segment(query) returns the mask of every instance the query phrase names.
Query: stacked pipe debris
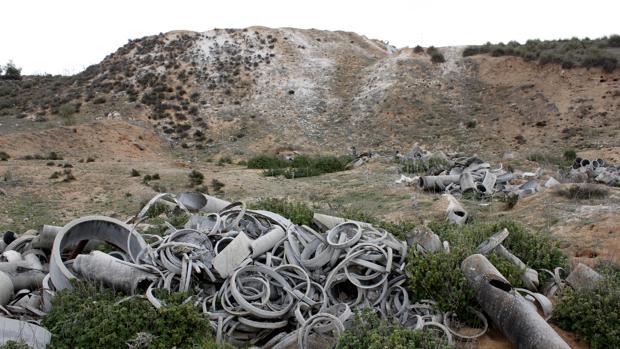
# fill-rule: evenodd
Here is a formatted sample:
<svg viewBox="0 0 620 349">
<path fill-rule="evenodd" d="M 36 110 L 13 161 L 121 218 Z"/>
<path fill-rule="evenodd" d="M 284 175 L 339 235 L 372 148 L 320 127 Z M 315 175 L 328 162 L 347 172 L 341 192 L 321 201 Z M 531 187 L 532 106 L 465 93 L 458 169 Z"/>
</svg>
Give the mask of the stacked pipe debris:
<svg viewBox="0 0 620 349">
<path fill-rule="evenodd" d="M 449 251 L 450 246 L 430 231 L 415 232 L 409 244 L 370 224 L 316 213 L 313 227 L 299 226 L 273 212 L 247 209 L 242 202 L 232 203 L 200 193 L 185 193 L 180 195 L 158 194 L 136 216 L 125 222 L 105 216 L 88 216 L 77 219 L 62 227 L 44 226 L 38 231 L 31 230 L 19 236 L 9 232 L 4 234 L 0 267 L 0 327 L 4 328 L 0 341 L 20 340 L 40 349 L 50 342 L 51 333 L 36 324 L 51 308 L 51 300 L 57 291 L 71 288 L 73 279 L 93 281 L 130 294 L 144 294 L 155 308 L 165 306 L 164 301 L 157 298 L 157 289 L 193 294 L 188 300 L 199 306 L 210 319 L 218 341 L 228 341 L 236 345 L 254 345 L 266 348 L 311 348 L 332 346 L 349 323 L 353 312 L 363 308 L 372 308 L 384 318 L 415 329 L 431 329 L 443 336 L 447 343 L 472 340 L 484 334 L 489 326 L 483 313 L 472 310 L 481 320 L 480 328 L 463 333 L 455 315 L 439 311 L 432 300 L 411 300 L 406 289 L 405 263 L 409 246 L 415 246 L 418 252 Z M 154 205 L 166 205 L 189 216 L 184 228 L 178 229 L 166 221 L 167 231 L 161 235 L 149 233 L 150 226 L 144 222 Z M 528 287 L 537 291 L 539 276 L 500 244 L 509 232 L 501 231 L 480 247 L 478 253 L 494 251 L 521 268 Z M 559 291 L 566 283 L 561 277 L 561 269 L 551 272 L 553 283 L 544 285 L 545 290 Z M 531 292 L 524 297 L 542 304 L 544 313 L 548 315 L 550 303 L 540 294 Z M 99 249 L 104 241 L 118 250 L 105 253 Z M 17 330 L 30 326 L 27 337 Z M 593 279 L 589 274 L 574 280 Z"/>
<path fill-rule="evenodd" d="M 604 184 L 612 186 L 620 186 L 620 166 L 615 166 L 610 164 L 606 164 L 604 160 L 599 158 L 594 160 L 584 159 L 577 157 L 574 162 L 570 170 L 569 176 L 578 180 L 581 177 L 585 177 L 584 179 L 592 180 Z"/>
</svg>

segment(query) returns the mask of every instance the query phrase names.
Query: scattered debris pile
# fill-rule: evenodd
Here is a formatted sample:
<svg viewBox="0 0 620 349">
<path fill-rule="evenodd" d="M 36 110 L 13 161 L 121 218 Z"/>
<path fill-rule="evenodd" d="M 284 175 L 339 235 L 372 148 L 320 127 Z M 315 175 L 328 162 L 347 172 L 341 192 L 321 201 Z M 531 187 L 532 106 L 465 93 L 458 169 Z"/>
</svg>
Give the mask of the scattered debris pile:
<svg viewBox="0 0 620 349">
<path fill-rule="evenodd" d="M 620 166 L 616 166 L 608 164 L 602 159 L 588 160 L 590 159 L 583 159 L 577 156 L 569 172 L 569 177 L 577 181 L 594 181 L 611 186 L 620 186 Z"/>
<path fill-rule="evenodd" d="M 143 293 L 155 308 L 165 307 L 165 301 L 157 298 L 157 289 L 188 293 L 187 301 L 199 306 L 210 319 L 218 341 L 228 341 L 235 345 L 255 345 L 265 348 L 309 348 L 333 346 L 350 322 L 353 311 L 371 307 L 384 318 L 412 328 L 437 332 L 451 345 L 455 340 L 466 341 L 481 337 L 488 329 L 487 317 L 472 309 L 481 322 L 479 328 L 463 331 L 456 314 L 440 312 L 432 300 L 410 300 L 407 290 L 405 268 L 408 249 L 413 246 L 421 253 L 449 251 L 450 246 L 431 232 L 416 232 L 408 243 L 370 224 L 315 213 L 313 227 L 296 225 L 284 217 L 269 211 L 247 209 L 242 202 L 232 203 L 200 193 L 185 193 L 178 196 L 166 193 L 157 195 L 134 217 L 125 222 L 102 216 L 87 216 L 74 220 L 63 227 L 43 226 L 39 231 L 31 230 L 19 236 L 8 232 L 1 243 L 2 259 L 0 263 L 0 304 L 3 316 L 0 320 L 5 331 L 0 341 L 21 340 L 37 348 L 44 348 L 52 335 L 43 328 L 27 321 L 37 323 L 51 308 L 51 301 L 56 291 L 73 288 L 72 280 L 78 279 L 96 282 L 131 295 Z M 519 267 L 530 290 L 513 289 L 482 255 L 470 256 L 484 261 L 485 270 L 473 270 L 465 260 L 463 268 L 490 318 L 498 323 L 509 339 L 519 342 L 532 331 L 543 329 L 548 332 L 546 336 L 526 339 L 532 345 L 554 343 L 554 349 L 567 347 L 531 306 L 536 303 L 547 317 L 551 312 L 551 302 L 538 292 L 538 274 L 500 245 L 509 234 L 505 229 L 480 246 L 477 252 L 483 254 L 495 251 Z M 166 220 L 167 231 L 156 235 L 145 221 L 149 211 L 158 205 L 171 207 L 187 215 L 188 220 L 180 230 Z M 557 291 L 566 284 L 556 269 L 550 286 L 545 284 L 543 289 Z M 514 312 L 523 321 L 533 325 L 514 329 L 506 322 Z M 11 329 L 30 325 L 29 338 Z M 504 298 L 519 303 L 518 309 L 504 302 Z M 494 280 L 500 280 L 504 286 L 497 288 Z M 487 303 L 486 296 L 495 298 L 492 303 Z M 111 252 L 104 242 L 117 249 Z"/>
</svg>

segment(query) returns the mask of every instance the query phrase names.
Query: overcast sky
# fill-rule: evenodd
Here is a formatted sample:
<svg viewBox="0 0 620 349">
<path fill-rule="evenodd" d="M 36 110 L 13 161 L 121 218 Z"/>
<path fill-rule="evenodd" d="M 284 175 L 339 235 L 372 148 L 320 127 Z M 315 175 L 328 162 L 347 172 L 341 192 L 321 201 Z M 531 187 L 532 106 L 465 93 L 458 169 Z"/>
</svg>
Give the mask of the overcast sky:
<svg viewBox="0 0 620 349">
<path fill-rule="evenodd" d="M 26 73 L 74 74 L 101 60 L 131 39 L 178 29 L 204 31 L 214 28 L 241 28 L 255 25 L 353 31 L 371 38 L 385 40 L 398 47 L 421 45 L 450 46 L 516 40 L 522 42 L 531 38 L 548 39 L 578 37 L 598 37 L 620 32 L 620 0 L 599 1 L 491 0 L 364 1 L 310 0 L 303 1 L 241 0 L 198 1 L 178 0 L 161 1 L 111 0 L 102 1 L 88 0 L 11 0 L 0 3 L 0 65 L 11 59 Z"/>
</svg>

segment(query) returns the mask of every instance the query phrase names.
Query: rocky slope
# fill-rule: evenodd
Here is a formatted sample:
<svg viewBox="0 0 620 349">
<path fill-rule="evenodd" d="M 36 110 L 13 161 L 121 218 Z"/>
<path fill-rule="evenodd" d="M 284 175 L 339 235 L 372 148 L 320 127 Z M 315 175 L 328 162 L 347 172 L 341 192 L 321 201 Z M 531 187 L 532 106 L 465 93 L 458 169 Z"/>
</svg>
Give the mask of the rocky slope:
<svg viewBox="0 0 620 349">
<path fill-rule="evenodd" d="M 541 65 L 512 57 L 478 56 L 463 58 L 460 48 L 442 48 L 446 63 L 431 63 L 429 55 L 409 48 L 398 49 L 353 33 L 279 28 L 252 27 L 245 29 L 216 29 L 202 33 L 172 32 L 131 41 L 101 62 L 73 77 L 29 77 L 20 82 L 0 81 L 0 120 L 11 126 L 0 133 L 88 121 L 108 115 L 141 120 L 152 126 L 173 145 L 236 154 L 298 150 L 313 152 L 345 152 L 351 146 L 387 151 L 406 148 L 415 141 L 435 147 L 499 157 L 507 149 L 528 152 L 576 147 L 582 149 L 617 146 L 620 120 L 620 72 L 604 73 L 599 68 L 562 70 L 558 65 Z"/>
</svg>

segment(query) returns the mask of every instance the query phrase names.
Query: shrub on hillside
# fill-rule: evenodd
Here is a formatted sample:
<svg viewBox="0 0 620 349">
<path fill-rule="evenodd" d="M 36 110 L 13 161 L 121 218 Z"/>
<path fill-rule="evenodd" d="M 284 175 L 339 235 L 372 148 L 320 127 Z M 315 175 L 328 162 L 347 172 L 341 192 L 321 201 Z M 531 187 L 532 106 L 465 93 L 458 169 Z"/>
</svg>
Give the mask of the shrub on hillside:
<svg viewBox="0 0 620 349">
<path fill-rule="evenodd" d="M 431 55 L 431 62 L 436 63 L 443 63 L 445 62 L 445 58 L 442 53 L 438 52 L 433 52 Z"/>
</svg>

